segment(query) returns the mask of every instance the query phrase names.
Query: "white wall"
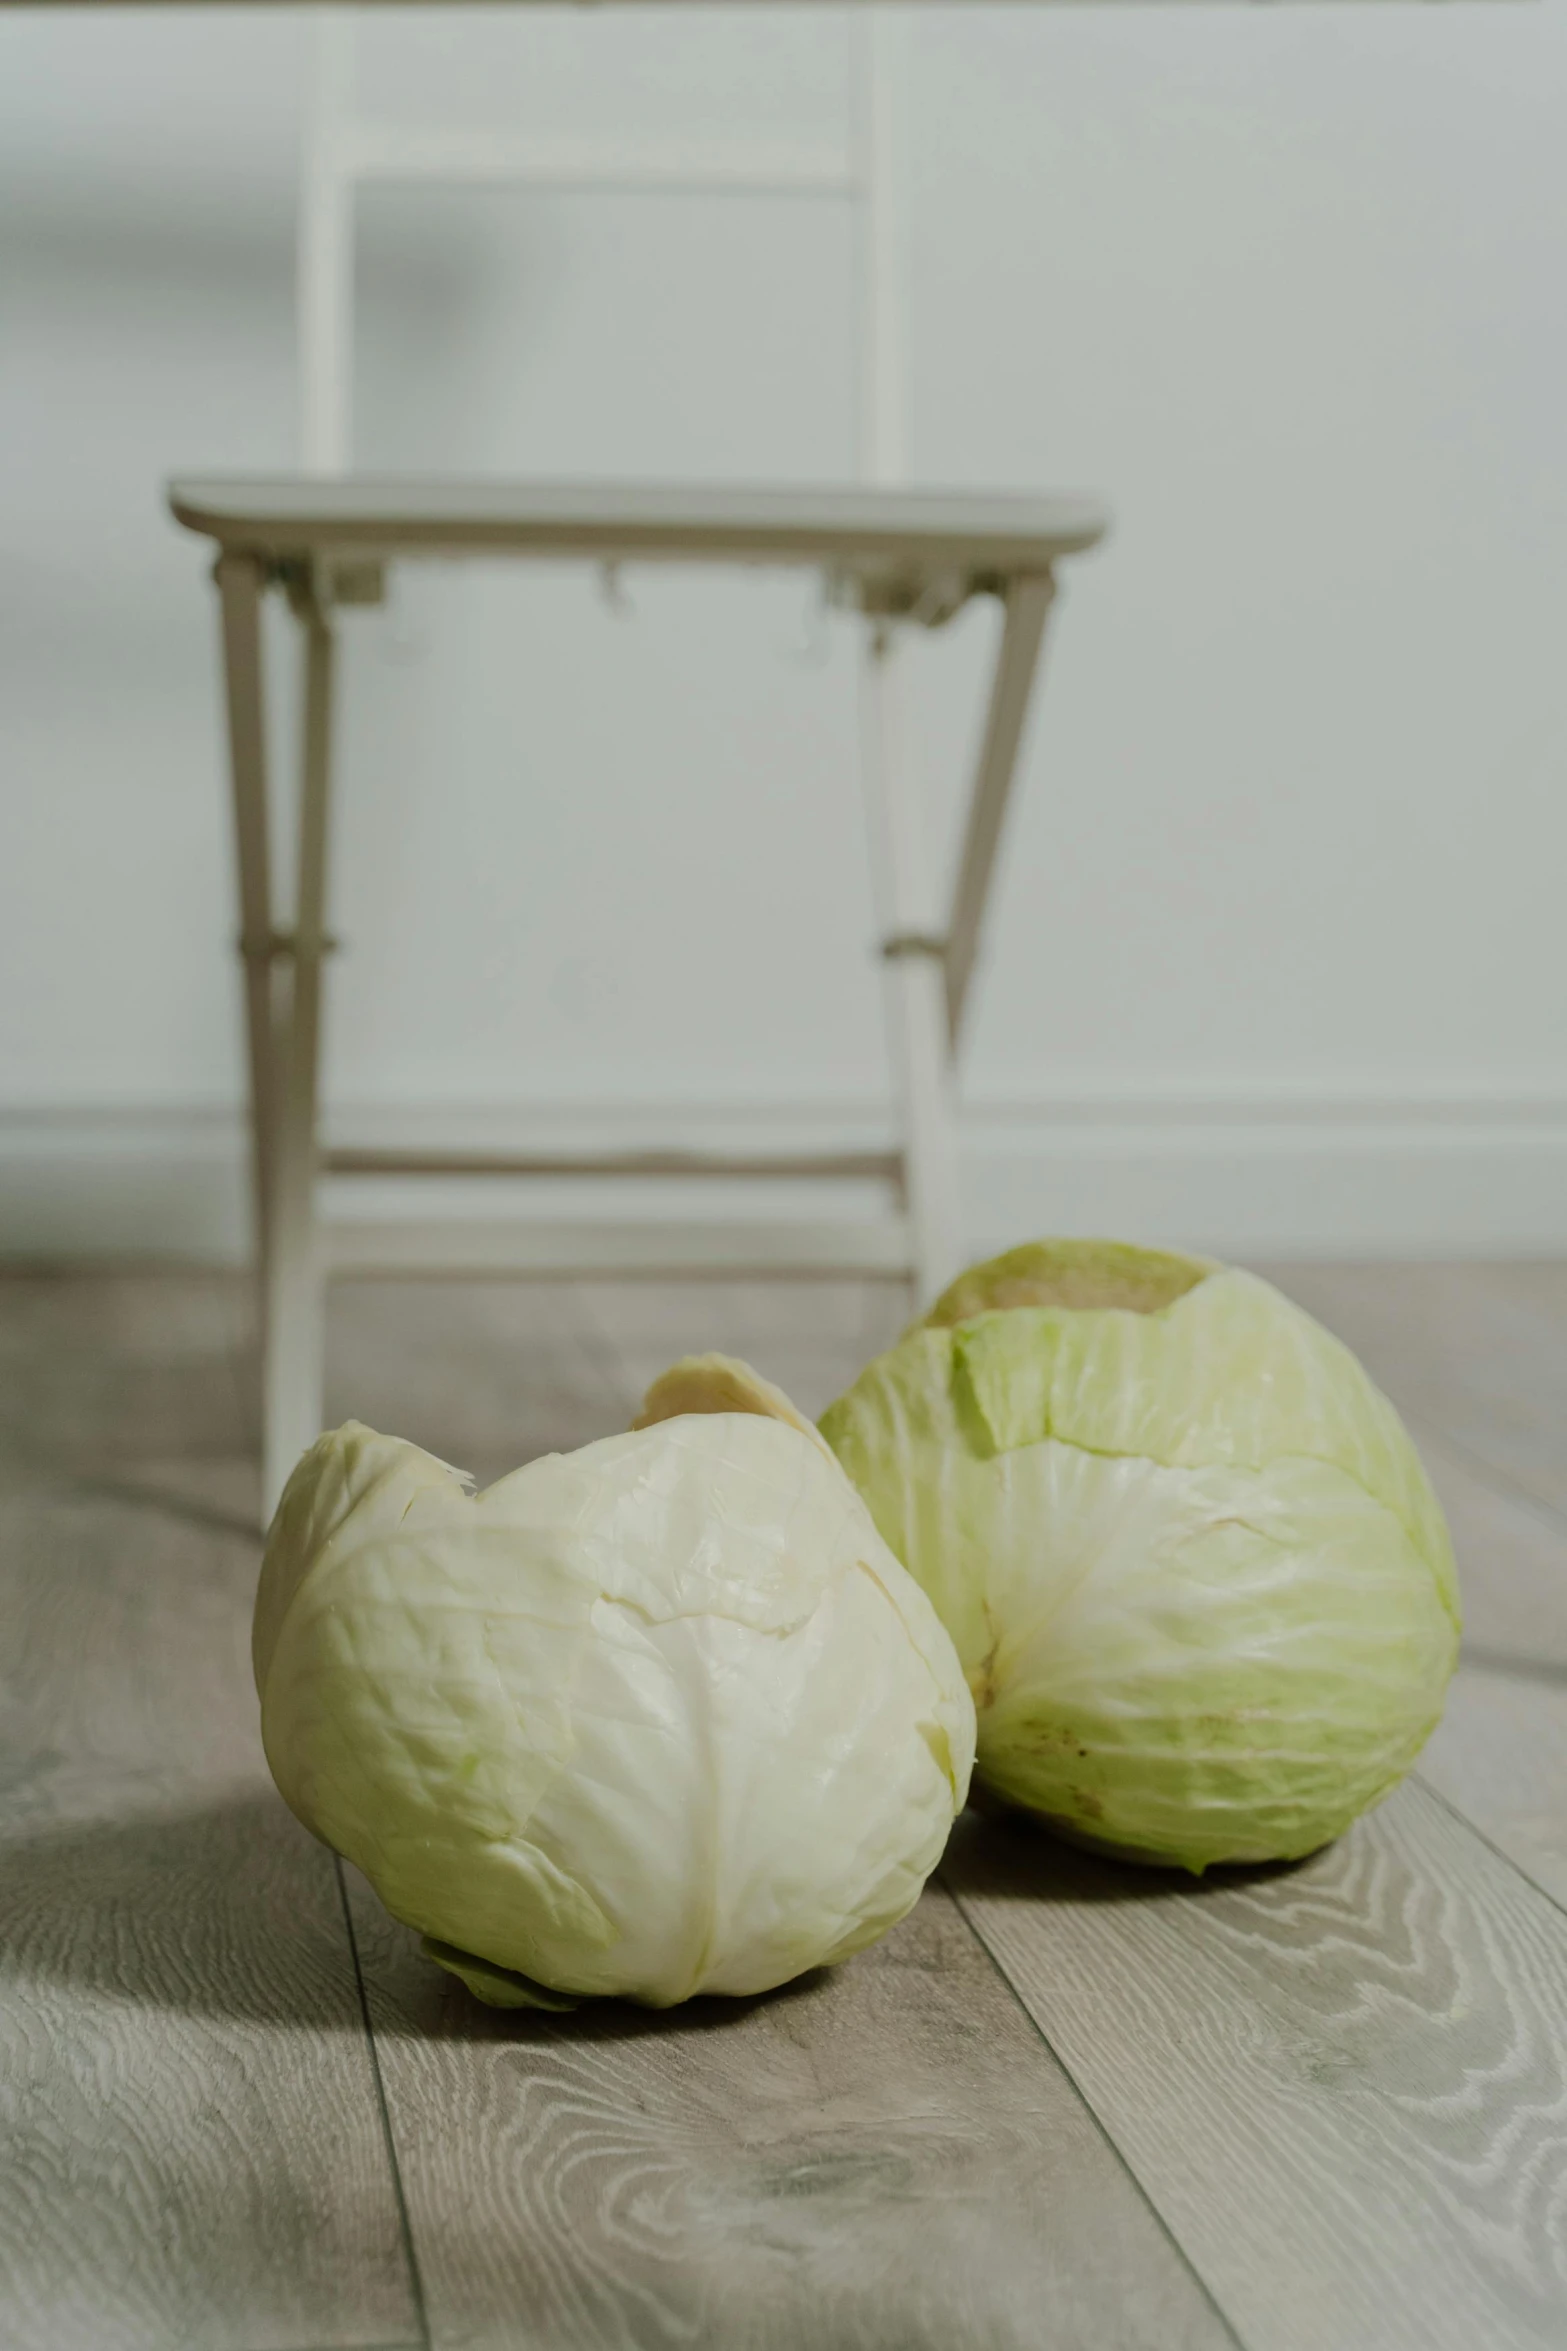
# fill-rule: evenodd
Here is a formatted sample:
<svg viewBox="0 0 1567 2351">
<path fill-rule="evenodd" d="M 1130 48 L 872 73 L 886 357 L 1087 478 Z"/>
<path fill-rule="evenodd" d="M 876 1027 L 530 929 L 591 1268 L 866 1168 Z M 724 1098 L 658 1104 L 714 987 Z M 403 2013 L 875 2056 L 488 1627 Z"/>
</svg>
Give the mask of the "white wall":
<svg viewBox="0 0 1567 2351">
<path fill-rule="evenodd" d="M 920 11 L 910 21 L 912 460 L 922 482 L 1104 488 L 1119 526 L 1064 599 L 972 1045 L 969 1211 L 977 1241 L 1048 1225 L 1112 1227 L 1242 1249 L 1567 1247 L 1567 956 L 1559 910 L 1567 831 L 1563 626 L 1567 6 L 1380 6 Z M 291 193 L 304 29 L 287 13 L 0 15 L 0 1100 L 0 1247 L 234 1246 L 238 1231 L 239 1034 L 212 625 L 202 552 L 159 515 L 165 474 L 291 461 Z M 608 616 L 588 580 L 424 574 L 351 630 L 329 1066 L 338 1125 L 355 1130 L 707 1128 L 745 1111 L 779 1129 L 874 1132 L 886 1093 L 853 756 L 852 645 L 814 636 L 798 585 L 633 579 L 634 618 Z M 371 195 L 364 204 L 358 453 L 365 464 L 711 478 L 841 476 L 851 463 L 849 224 L 830 203 L 452 193 Z M 371 101 L 516 119 L 832 130 L 841 113 L 844 21 L 829 11 L 367 17 Z M 947 838 L 992 617 L 977 612 L 919 651 L 920 740 L 936 839 Z"/>
</svg>

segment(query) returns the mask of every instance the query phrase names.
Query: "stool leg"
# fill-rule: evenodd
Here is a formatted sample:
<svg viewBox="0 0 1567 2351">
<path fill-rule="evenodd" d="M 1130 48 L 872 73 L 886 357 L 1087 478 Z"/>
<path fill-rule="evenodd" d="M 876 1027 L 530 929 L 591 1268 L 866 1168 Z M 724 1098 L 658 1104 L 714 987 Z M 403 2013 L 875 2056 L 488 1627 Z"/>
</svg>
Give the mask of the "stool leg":
<svg viewBox="0 0 1567 2351">
<path fill-rule="evenodd" d="M 316 1216 L 318 1070 L 329 806 L 334 642 L 329 622 L 313 592 L 299 601 L 305 660 L 296 908 L 282 1083 L 278 1105 L 272 1224 L 267 1269 L 267 1338 L 264 1386 L 263 1500 L 269 1516 L 298 1457 L 320 1433 L 323 1412 L 324 1278 Z"/>
<path fill-rule="evenodd" d="M 216 562 L 214 574 L 220 595 L 241 930 L 239 943 L 245 983 L 251 1153 L 252 1227 L 264 1367 L 269 1351 L 267 1276 L 273 1215 L 276 1106 L 279 1074 L 274 982 L 275 945 L 270 867 L 261 621 L 265 574 L 258 560 L 226 552 Z"/>
<path fill-rule="evenodd" d="M 916 816 L 908 801 L 907 770 L 898 733 L 901 709 L 892 630 L 886 622 L 872 625 L 862 679 L 863 772 L 884 949 L 890 1050 L 899 1086 L 905 1191 L 911 1232 L 914 1286 L 918 1304 L 928 1305 L 952 1277 L 961 1263 L 961 1224 L 942 941 L 916 932 L 920 911 Z"/>
<path fill-rule="evenodd" d="M 1004 621 L 978 764 L 973 781 L 963 847 L 947 932 L 946 990 L 949 1033 L 956 1054 L 971 981 L 982 938 L 990 891 L 1055 585 L 1049 572 L 1013 580 L 1006 596 Z"/>
</svg>

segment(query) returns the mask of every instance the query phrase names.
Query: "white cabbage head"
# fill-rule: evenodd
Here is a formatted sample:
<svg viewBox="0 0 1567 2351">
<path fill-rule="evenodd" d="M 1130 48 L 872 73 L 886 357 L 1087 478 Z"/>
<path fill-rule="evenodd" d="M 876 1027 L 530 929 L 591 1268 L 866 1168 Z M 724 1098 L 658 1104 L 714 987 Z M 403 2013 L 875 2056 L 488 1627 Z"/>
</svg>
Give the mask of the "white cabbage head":
<svg viewBox="0 0 1567 2351">
<path fill-rule="evenodd" d="M 820 1426 L 870 1505 L 881 1533 L 931 1597 L 957 1648 L 979 1707 L 979 1782 L 1079 1842 L 1139 1859 L 1187 1866 L 1299 1856 L 1327 1843 L 1405 1774 L 1437 1721 L 1457 1653 L 1460 1607 L 1448 1533 L 1416 1453 L 1395 1412 L 1346 1348 L 1268 1284 L 1233 1268 L 1101 1242 L 1039 1242 L 972 1270 L 826 1413 Z"/>
<path fill-rule="evenodd" d="M 431 1954 L 497 2004 L 567 2006 L 579 1995 L 620 1995 L 663 2007 L 700 1992 L 753 1994 L 868 1945 L 912 1906 L 965 1798 L 973 1753 L 974 1709 L 952 1647 L 924 1595 L 885 1548 L 857 1494 L 814 1429 L 743 1366 L 702 1358 L 657 1383 L 635 1431 L 528 1464 L 475 1497 L 457 1472 L 411 1445 L 351 1423 L 321 1439 L 296 1467 L 273 1522 L 257 1595 L 253 1649 L 266 1753 L 282 1795 L 306 1826 L 363 1870 L 392 1914 L 424 1933 Z"/>
</svg>

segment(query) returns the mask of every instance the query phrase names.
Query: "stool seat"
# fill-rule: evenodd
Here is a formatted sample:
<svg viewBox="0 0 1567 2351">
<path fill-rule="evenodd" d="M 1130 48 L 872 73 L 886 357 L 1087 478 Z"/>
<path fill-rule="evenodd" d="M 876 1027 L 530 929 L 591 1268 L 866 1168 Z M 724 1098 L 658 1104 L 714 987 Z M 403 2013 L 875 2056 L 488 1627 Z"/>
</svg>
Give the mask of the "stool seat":
<svg viewBox="0 0 1567 2351">
<path fill-rule="evenodd" d="M 861 487 L 787 487 L 492 481 L 470 477 L 303 476 L 180 481 L 170 485 L 169 502 L 178 521 L 226 546 L 274 556 L 388 554 L 442 556 L 506 554 L 597 560 L 657 559 L 818 567 L 834 563 L 1007 576 L 1044 569 L 1061 556 L 1092 548 L 1108 528 L 1104 507 L 1094 499 Z"/>
</svg>

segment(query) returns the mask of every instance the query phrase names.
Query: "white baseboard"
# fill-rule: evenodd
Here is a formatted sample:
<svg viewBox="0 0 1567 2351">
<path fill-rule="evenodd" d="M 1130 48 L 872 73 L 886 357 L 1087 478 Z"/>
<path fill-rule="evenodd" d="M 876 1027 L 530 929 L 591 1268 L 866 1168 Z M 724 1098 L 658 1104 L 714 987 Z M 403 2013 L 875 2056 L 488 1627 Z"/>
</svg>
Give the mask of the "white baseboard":
<svg viewBox="0 0 1567 2351">
<path fill-rule="evenodd" d="M 1323 1099 L 978 1101 L 965 1114 L 964 1178 L 970 1240 L 976 1253 L 1042 1231 L 1113 1233 L 1240 1256 L 1567 1255 L 1567 1097 L 1352 1100 Z M 222 1107 L 33 1109 L 0 1112 L 0 1258 L 18 1262 L 136 1260 L 235 1264 L 245 1256 L 245 1142 L 240 1114 Z M 545 1149 L 635 1147 L 657 1141 L 690 1148 L 877 1146 L 890 1132 L 885 1112 L 830 1103 L 754 1103 L 737 1105 L 540 1105 L 487 1110 L 373 1109 L 335 1116 L 334 1137 L 358 1142 Z M 620 1204 L 602 1184 L 551 1185 L 549 1213 L 591 1213 Z M 714 1215 L 739 1212 L 738 1188 L 698 1194 Z M 742 1198 L 757 1214 L 777 1214 L 776 1187 L 754 1186 Z M 461 1188 L 489 1214 L 501 1204 L 490 1185 Z M 648 1186 L 625 1212 L 648 1214 Z"/>
</svg>

